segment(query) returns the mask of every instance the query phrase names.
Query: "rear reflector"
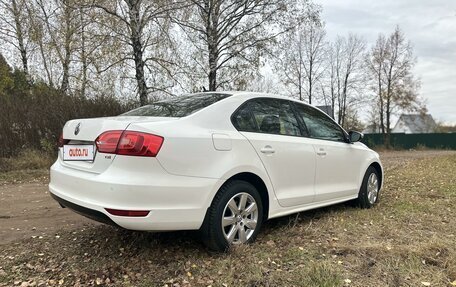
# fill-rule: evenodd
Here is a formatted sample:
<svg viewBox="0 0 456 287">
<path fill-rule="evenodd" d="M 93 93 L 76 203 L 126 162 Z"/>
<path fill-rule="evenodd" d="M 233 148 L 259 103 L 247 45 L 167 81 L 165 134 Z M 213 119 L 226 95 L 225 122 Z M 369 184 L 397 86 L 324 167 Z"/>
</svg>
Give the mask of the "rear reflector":
<svg viewBox="0 0 456 287">
<path fill-rule="evenodd" d="M 135 211 L 128 210 L 124 210 L 110 209 L 106 208 L 105 210 L 109 213 L 116 216 L 133 217 L 144 217 L 148 215 L 149 213 L 149 211 L 143 211 L 133 210 Z"/>
<path fill-rule="evenodd" d="M 121 155 L 154 157 L 158 154 L 163 142 L 163 137 L 151 134 L 134 131 L 123 131 L 115 130 L 113 131 L 108 131 L 101 134 L 96 140 L 96 145 L 99 152 L 117 154 Z"/>
</svg>

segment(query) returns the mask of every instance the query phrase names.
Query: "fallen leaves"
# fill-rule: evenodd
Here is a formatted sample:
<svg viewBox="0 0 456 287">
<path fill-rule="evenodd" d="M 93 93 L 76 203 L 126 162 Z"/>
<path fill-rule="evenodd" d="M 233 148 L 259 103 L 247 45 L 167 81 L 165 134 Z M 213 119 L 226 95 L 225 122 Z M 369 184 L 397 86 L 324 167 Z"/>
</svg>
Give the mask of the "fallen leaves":
<svg viewBox="0 0 456 287">
<path fill-rule="evenodd" d="M 433 197 L 432 211 L 421 212 L 420 205 L 424 197 L 410 197 L 410 194 L 420 194 L 420 187 L 409 188 L 408 182 L 414 178 L 404 178 L 405 170 L 397 168 L 395 178 L 387 178 L 383 201 L 373 212 L 344 206 L 328 208 L 305 213 L 295 227 L 289 228 L 286 220 L 278 219 L 260 233 L 257 243 L 226 254 L 215 254 L 208 252 L 195 240 L 187 238 L 187 233 L 165 234 L 149 234 L 115 230 L 105 226 L 91 226 L 85 230 L 45 230 L 40 226 L 23 241 L 0 247 L 0 287 L 33 286 L 34 280 L 38 286 L 160 286 L 176 287 L 199 286 L 291 286 L 385 286 L 385 277 L 391 278 L 397 274 L 403 281 L 403 285 L 414 286 L 456 286 L 456 278 L 447 270 L 454 270 L 455 251 L 449 247 L 454 240 L 454 219 L 455 202 L 448 198 Z M 443 187 L 434 188 L 434 194 L 442 189 L 453 194 L 454 178 L 448 175 L 455 171 L 445 167 L 446 180 Z M 359 265 L 374 271 L 368 279 Z M 335 281 L 326 282 L 328 275 L 334 274 Z M 402 268 L 413 263 L 416 270 Z M 423 192 L 428 192 L 427 183 L 423 183 Z M 310 219 L 313 223 L 312 228 L 306 228 Z M 20 229 L 30 231 L 31 225 Z M 10 232 L 16 234 L 16 226 Z M 407 203 L 397 206 L 398 201 Z M 448 223 L 442 227 L 443 219 Z M 91 259 L 88 265 L 85 259 Z"/>
</svg>

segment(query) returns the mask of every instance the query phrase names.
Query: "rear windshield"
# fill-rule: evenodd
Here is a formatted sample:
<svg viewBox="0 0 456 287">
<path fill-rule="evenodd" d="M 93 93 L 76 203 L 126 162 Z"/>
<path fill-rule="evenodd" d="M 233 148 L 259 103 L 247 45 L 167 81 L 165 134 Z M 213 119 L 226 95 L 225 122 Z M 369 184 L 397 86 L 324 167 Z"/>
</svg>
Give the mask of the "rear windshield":
<svg viewBox="0 0 456 287">
<path fill-rule="evenodd" d="M 169 99 L 163 100 L 126 112 L 121 116 L 143 116 L 166 117 L 184 117 L 189 115 L 229 96 L 229 94 L 209 93 L 201 93 L 199 94 L 195 94 L 178 97 L 174 97 Z"/>
</svg>

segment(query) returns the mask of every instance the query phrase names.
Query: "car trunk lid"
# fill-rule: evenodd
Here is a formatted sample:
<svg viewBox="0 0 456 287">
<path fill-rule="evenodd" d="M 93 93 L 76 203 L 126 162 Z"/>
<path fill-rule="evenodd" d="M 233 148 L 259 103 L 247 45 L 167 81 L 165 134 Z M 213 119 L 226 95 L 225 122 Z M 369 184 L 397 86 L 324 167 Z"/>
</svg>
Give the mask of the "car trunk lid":
<svg viewBox="0 0 456 287">
<path fill-rule="evenodd" d="M 60 148 L 59 153 L 59 159 L 62 165 L 71 168 L 94 173 L 100 173 L 107 169 L 117 155 L 100 153 L 96 151 L 95 141 L 99 135 L 106 131 L 113 130 L 126 130 L 130 124 L 134 123 L 151 122 L 159 122 L 172 121 L 179 118 L 161 117 L 148 117 L 140 116 L 136 117 L 128 116 L 118 116 L 116 117 L 95 118 L 87 119 L 80 119 L 68 121 L 63 128 L 63 138 L 66 145 L 82 145 L 93 146 L 94 153 L 94 157 L 93 161 L 72 161 L 64 160 L 63 153 L 63 148 Z"/>
</svg>

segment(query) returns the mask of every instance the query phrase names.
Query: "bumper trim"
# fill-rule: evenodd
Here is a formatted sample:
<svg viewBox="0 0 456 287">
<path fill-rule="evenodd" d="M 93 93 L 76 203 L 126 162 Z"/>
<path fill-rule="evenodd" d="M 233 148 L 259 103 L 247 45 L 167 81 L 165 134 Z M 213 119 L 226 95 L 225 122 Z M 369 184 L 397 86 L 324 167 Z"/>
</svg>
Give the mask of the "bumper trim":
<svg viewBox="0 0 456 287">
<path fill-rule="evenodd" d="M 61 198 L 50 192 L 50 194 L 54 200 L 56 200 L 62 207 L 66 207 L 81 215 L 93 220 L 106 224 L 118 227 L 121 227 L 117 224 L 105 214 L 99 211 L 87 208 L 73 203 Z"/>
</svg>

